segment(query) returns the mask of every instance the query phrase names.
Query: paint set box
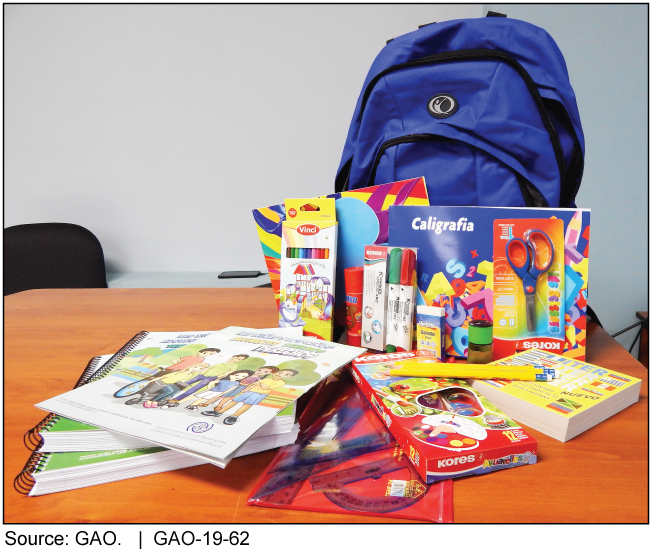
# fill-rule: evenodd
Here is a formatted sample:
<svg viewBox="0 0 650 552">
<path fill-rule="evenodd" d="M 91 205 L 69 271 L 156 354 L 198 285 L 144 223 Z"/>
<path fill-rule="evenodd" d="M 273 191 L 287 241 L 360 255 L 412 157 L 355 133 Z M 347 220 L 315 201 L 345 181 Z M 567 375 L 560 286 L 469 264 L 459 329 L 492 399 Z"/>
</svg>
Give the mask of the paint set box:
<svg viewBox="0 0 650 552">
<path fill-rule="evenodd" d="M 416 298 L 415 297 L 417 274 L 417 248 L 413 248 L 367 245 L 364 254 L 364 270 L 362 332 L 361 346 L 378 351 L 409 351 L 413 349 L 414 332 L 413 327 Z"/>
<path fill-rule="evenodd" d="M 309 199 L 289 199 L 285 200 L 286 212 L 286 219 L 282 224 L 279 313 L 279 327 L 302 327 L 303 335 L 329 341 L 333 339 L 333 313 L 336 270 L 337 235 L 338 227 L 334 202 L 333 198 L 313 198 Z"/>
<path fill-rule="evenodd" d="M 481 475 L 504 469 L 533 464 L 537 462 L 537 441 L 518 424 L 460 379 L 389 376 L 384 371 L 393 367 L 398 360 L 430 355 L 426 350 L 385 354 L 364 354 L 354 360 L 351 369 L 354 380 L 426 483 L 471 475 Z"/>
</svg>

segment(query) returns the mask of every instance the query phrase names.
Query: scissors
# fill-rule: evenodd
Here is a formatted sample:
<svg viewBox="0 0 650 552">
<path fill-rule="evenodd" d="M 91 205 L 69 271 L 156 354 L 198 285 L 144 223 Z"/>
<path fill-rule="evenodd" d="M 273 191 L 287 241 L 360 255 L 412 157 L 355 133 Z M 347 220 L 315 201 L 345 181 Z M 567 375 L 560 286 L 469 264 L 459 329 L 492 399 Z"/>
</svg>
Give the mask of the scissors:
<svg viewBox="0 0 650 552">
<path fill-rule="evenodd" d="M 524 239 L 518 238 L 511 238 L 506 245 L 506 255 L 509 263 L 517 275 L 522 281 L 526 299 L 526 308 L 527 328 L 529 332 L 534 332 L 536 327 L 535 318 L 535 294 L 537 281 L 540 275 L 549 270 L 554 258 L 554 247 L 551 240 L 543 231 L 536 229 L 530 229 L 524 235 Z"/>
</svg>

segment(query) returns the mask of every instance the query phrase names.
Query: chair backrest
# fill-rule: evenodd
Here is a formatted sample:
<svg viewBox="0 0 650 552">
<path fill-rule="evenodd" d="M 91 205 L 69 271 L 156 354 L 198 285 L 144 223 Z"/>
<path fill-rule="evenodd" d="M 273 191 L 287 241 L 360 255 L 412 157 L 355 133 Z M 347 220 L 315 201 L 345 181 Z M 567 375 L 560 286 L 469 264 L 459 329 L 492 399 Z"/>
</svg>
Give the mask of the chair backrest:
<svg viewBox="0 0 650 552">
<path fill-rule="evenodd" d="M 42 223 L 20 225 L 4 228 L 4 295 L 31 289 L 56 288 L 107 288 L 103 251 L 100 242 L 92 232 L 78 225 L 65 223 Z"/>
</svg>

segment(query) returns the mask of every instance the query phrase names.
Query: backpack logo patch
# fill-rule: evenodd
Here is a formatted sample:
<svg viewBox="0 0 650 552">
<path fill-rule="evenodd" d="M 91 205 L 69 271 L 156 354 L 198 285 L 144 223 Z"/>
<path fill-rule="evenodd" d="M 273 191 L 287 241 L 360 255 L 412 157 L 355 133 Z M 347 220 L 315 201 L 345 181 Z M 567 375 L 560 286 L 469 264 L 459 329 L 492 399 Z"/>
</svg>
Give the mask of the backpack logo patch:
<svg viewBox="0 0 650 552">
<path fill-rule="evenodd" d="M 458 108 L 458 102 L 451 94 L 441 93 L 433 96 L 429 101 L 427 105 L 427 109 L 430 115 L 439 119 L 446 118 L 454 114 Z"/>
</svg>

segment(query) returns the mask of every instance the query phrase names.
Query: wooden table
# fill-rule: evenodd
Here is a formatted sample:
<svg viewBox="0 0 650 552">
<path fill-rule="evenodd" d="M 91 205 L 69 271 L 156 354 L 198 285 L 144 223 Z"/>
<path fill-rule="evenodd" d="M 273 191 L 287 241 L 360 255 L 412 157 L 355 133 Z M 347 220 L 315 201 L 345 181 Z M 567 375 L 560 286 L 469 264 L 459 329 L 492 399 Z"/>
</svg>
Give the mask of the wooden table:
<svg viewBox="0 0 650 552">
<path fill-rule="evenodd" d="M 168 331 L 219 329 L 231 325 L 263 328 L 277 325 L 277 312 L 271 289 L 101 289 L 93 290 L 33 290 L 5 297 L 5 406 L 4 523 L 102 522 L 207 523 L 267 523 L 326 522 L 335 523 L 400 522 L 387 518 L 315 513 L 246 506 L 246 497 L 275 454 L 273 450 L 233 460 L 226 470 L 207 465 L 39 497 L 27 497 L 15 492 L 12 482 L 30 455 L 23 445 L 23 433 L 42 419 L 44 413 L 32 404 L 71 389 L 90 357 L 114 352 L 139 330 Z M 640 402 L 564 444 L 530 428 L 529 432 L 540 442 L 538 464 L 454 481 L 455 522 L 471 523 L 540 523 L 648 523 L 648 417 L 647 370 L 600 328 L 591 323 L 588 329 L 588 361 L 643 379 Z"/>
</svg>

